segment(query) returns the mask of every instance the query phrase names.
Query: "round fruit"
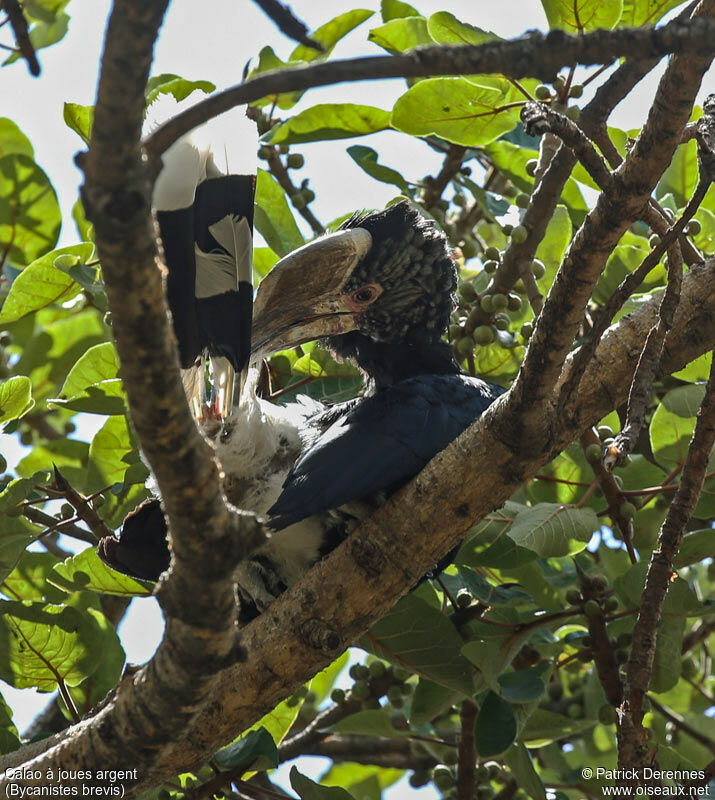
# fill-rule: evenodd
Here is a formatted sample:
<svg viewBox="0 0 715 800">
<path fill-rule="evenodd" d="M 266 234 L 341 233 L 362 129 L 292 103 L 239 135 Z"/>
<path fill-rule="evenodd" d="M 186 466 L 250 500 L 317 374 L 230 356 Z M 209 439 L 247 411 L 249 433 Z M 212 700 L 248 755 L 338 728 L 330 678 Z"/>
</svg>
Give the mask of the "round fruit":
<svg viewBox="0 0 715 800">
<path fill-rule="evenodd" d="M 454 341 L 461 337 L 463 331 L 462 326 L 455 324 L 449 325 L 449 337 L 451 341 Z"/>
<path fill-rule="evenodd" d="M 576 121 L 580 114 L 580 108 L 575 105 L 568 107 L 566 111 L 566 116 L 572 121 Z"/>
<path fill-rule="evenodd" d="M 525 167 L 525 171 L 528 176 L 533 177 L 535 176 L 538 166 L 538 159 L 531 159 L 527 161 Z"/>
<path fill-rule="evenodd" d="M 7 462 L 5 458 L 0 453 L 0 473 L 4 473 L 7 469 Z"/>
<path fill-rule="evenodd" d="M 490 315 L 493 311 L 493 306 L 492 295 L 488 294 L 484 294 L 480 299 L 479 305 L 481 310 Z"/>
<path fill-rule="evenodd" d="M 463 299 L 468 301 L 472 301 L 476 299 L 476 292 L 473 285 L 467 282 L 461 282 L 458 286 L 457 291 L 458 295 Z"/>
<path fill-rule="evenodd" d="M 530 201 L 530 195 L 525 193 L 521 193 L 516 196 L 515 201 L 516 206 L 522 209 L 526 209 L 529 205 Z"/>
<path fill-rule="evenodd" d="M 464 356 L 470 355 L 474 350 L 474 346 L 475 342 L 472 338 L 468 336 L 464 336 L 456 342 L 456 349 L 458 353 Z"/>
<path fill-rule="evenodd" d="M 390 715 L 390 722 L 393 728 L 397 730 L 403 730 L 401 731 L 409 730 L 409 723 L 405 714 L 403 711 L 393 711 Z"/>
<path fill-rule="evenodd" d="M 533 333 L 533 324 L 527 322 L 522 325 L 520 332 L 523 338 L 528 340 Z"/>
<path fill-rule="evenodd" d="M 618 609 L 619 605 L 617 598 L 613 597 L 609 597 L 605 602 L 604 607 L 605 611 L 609 613 L 615 612 Z"/>
<path fill-rule="evenodd" d="M 289 145 L 285 143 L 282 143 L 278 145 L 278 149 L 280 153 L 284 155 L 288 153 L 290 149 L 290 145 Z"/>
<path fill-rule="evenodd" d="M 291 196 L 291 201 L 294 207 L 299 210 L 305 208 L 306 204 L 306 199 L 302 191 L 299 191 Z"/>
<path fill-rule="evenodd" d="M 341 704 L 345 702 L 346 694 L 344 690 L 339 688 L 336 688 L 331 691 L 330 696 L 331 701 L 337 704 Z"/>
<path fill-rule="evenodd" d="M 501 257 L 501 253 L 499 249 L 495 246 L 487 247 L 484 253 L 485 258 L 487 259 L 499 261 Z"/>
<path fill-rule="evenodd" d="M 576 84 L 571 86 L 569 93 L 569 97 L 574 98 L 580 98 L 583 94 L 583 86 Z"/>
<path fill-rule="evenodd" d="M 352 691 L 353 697 L 358 700 L 366 700 L 370 695 L 370 688 L 368 682 L 364 680 L 358 680 L 353 684 Z"/>
<path fill-rule="evenodd" d="M 303 196 L 305 200 L 306 204 L 311 202 L 315 200 L 315 194 L 312 190 L 308 188 L 304 188 L 302 191 Z"/>
<path fill-rule="evenodd" d="M 411 774 L 408 780 L 410 787 L 415 788 L 420 788 L 426 785 L 430 780 L 430 772 L 425 770 L 419 770 L 421 771 L 416 771 Z"/>
<path fill-rule="evenodd" d="M 632 519 L 635 515 L 637 509 L 634 504 L 628 501 L 626 501 L 621 504 L 619 508 L 619 515 L 625 519 Z"/>
<path fill-rule="evenodd" d="M 653 248 L 661 244 L 661 237 L 657 234 L 652 234 L 648 240 L 649 246 Z"/>
<path fill-rule="evenodd" d="M 583 714 L 583 706 L 578 703 L 573 703 L 568 706 L 567 711 L 568 716 L 573 719 L 578 719 L 582 718 Z"/>
<path fill-rule="evenodd" d="M 456 206 L 461 207 L 465 206 L 466 202 L 466 197 L 460 193 L 456 193 L 453 198 L 453 202 Z"/>
<path fill-rule="evenodd" d="M 60 514 L 62 519 L 68 519 L 74 516 L 75 510 L 73 506 L 68 503 L 62 503 L 60 510 Z"/>
<path fill-rule="evenodd" d="M 593 599 L 587 601 L 584 605 L 584 613 L 587 617 L 592 619 L 600 616 L 602 612 L 599 603 Z"/>
<path fill-rule="evenodd" d="M 489 274 L 493 274 L 497 269 L 499 265 L 498 261 L 494 259 L 489 259 L 484 262 L 483 267 L 485 271 Z"/>
<path fill-rule="evenodd" d="M 511 293 L 507 296 L 508 302 L 508 310 L 512 312 L 516 312 L 521 310 L 523 304 L 521 298 L 515 294 Z"/>
<path fill-rule="evenodd" d="M 492 307 L 494 311 L 505 311 L 508 307 L 508 299 L 506 295 L 500 293 L 496 293 L 492 295 Z"/>
<path fill-rule="evenodd" d="M 497 313 L 494 318 L 494 327 L 498 330 L 504 331 L 508 330 L 510 325 L 511 321 L 507 314 L 503 313 Z"/>
<path fill-rule="evenodd" d="M 292 153 L 287 156 L 286 163 L 287 167 L 293 169 L 299 169 L 303 167 L 305 162 L 304 155 L 297 153 Z"/>
<path fill-rule="evenodd" d="M 555 79 L 552 84 L 554 88 L 557 92 L 561 92 L 565 86 L 565 80 L 562 76 L 558 75 Z"/>
<path fill-rule="evenodd" d="M 573 605 L 579 605 L 582 599 L 579 591 L 575 589 L 569 589 L 566 593 L 565 597 L 568 602 Z"/>
<path fill-rule="evenodd" d="M 461 250 L 466 260 L 475 256 L 477 252 L 477 246 L 473 239 L 466 239 L 461 246 Z"/>
<path fill-rule="evenodd" d="M 469 607 L 474 600 L 473 595 L 469 591 L 465 589 L 461 589 L 457 594 L 456 599 L 456 603 L 458 607 L 463 609 Z"/>
<path fill-rule="evenodd" d="M 514 242 L 518 244 L 524 243 L 528 237 L 528 231 L 526 227 L 522 225 L 518 225 L 513 229 L 511 233 L 511 237 Z"/>
<path fill-rule="evenodd" d="M 586 457 L 588 461 L 594 463 L 600 461 L 601 455 L 602 450 L 600 445 L 594 443 L 587 446 L 585 453 Z"/>
<path fill-rule="evenodd" d="M 684 677 L 691 680 L 695 678 L 699 673 L 699 668 L 697 663 L 693 658 L 689 658 L 682 661 L 681 666 L 681 672 Z"/>
<path fill-rule="evenodd" d="M 435 786 L 439 790 L 446 790 L 452 788 L 456 782 L 451 770 L 445 765 L 437 765 L 432 772 L 432 780 Z"/>
<path fill-rule="evenodd" d="M 386 674 L 387 666 L 384 661 L 377 660 L 370 663 L 368 667 L 369 673 L 372 677 L 379 678 Z"/>
<path fill-rule="evenodd" d="M 696 236 L 700 234 L 701 230 L 701 223 L 695 219 L 691 219 L 688 223 L 685 228 L 685 234 L 692 236 Z"/>
<path fill-rule="evenodd" d="M 395 667 L 393 670 L 393 676 L 396 681 L 403 682 L 409 679 L 412 673 L 406 669 L 402 667 Z"/>
<path fill-rule="evenodd" d="M 494 330 L 491 326 L 483 325 L 476 328 L 473 335 L 474 341 L 477 345 L 484 346 L 493 343 L 496 337 L 495 336 Z"/>
<path fill-rule="evenodd" d="M 506 224 L 502 226 L 502 231 L 505 236 L 510 236 L 514 228 L 515 227 L 510 224 Z"/>
<path fill-rule="evenodd" d="M 531 270 L 534 276 L 537 280 L 543 278 L 546 272 L 545 266 L 541 260 L 537 259 L 533 259 L 531 266 Z"/>
<path fill-rule="evenodd" d="M 618 716 L 616 709 L 612 706 L 608 704 L 604 704 L 599 708 L 598 715 L 599 722 L 604 725 L 614 724 L 617 720 Z"/>
<path fill-rule="evenodd" d="M 261 146 L 258 150 L 258 157 L 263 160 L 267 160 L 271 157 L 273 150 L 271 147 L 265 146 Z"/>
<path fill-rule="evenodd" d="M 534 91 L 534 95 L 537 100 L 544 101 L 549 100 L 551 96 L 551 91 L 549 87 L 544 84 L 539 84 Z"/>
</svg>

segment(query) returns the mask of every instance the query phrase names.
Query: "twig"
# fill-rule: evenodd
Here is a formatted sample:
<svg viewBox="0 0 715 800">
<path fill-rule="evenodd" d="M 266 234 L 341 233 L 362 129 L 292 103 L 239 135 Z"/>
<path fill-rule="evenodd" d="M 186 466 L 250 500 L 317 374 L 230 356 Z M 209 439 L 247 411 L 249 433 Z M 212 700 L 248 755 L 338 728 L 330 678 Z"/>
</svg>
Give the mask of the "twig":
<svg viewBox="0 0 715 800">
<path fill-rule="evenodd" d="M 42 511 L 31 506 L 28 506 L 22 509 L 22 514 L 28 519 L 33 522 L 46 526 L 48 529 L 43 536 L 55 530 L 63 534 L 82 541 L 92 544 L 96 544 L 96 538 L 89 532 L 77 526 L 70 521 L 59 521 L 54 517 Z"/>
<path fill-rule="evenodd" d="M 424 207 L 428 210 L 434 206 L 441 197 L 448 184 L 456 175 L 461 168 L 463 159 L 466 152 L 467 148 L 460 145 L 451 144 L 448 150 L 441 168 L 437 175 L 426 180 L 421 200 Z"/>
<path fill-rule="evenodd" d="M 697 502 L 702 487 L 710 452 L 715 440 L 715 368 L 712 368 L 682 473 L 680 485 L 661 528 L 657 546 L 652 555 L 633 633 L 633 641 L 627 668 L 628 694 L 618 736 L 619 766 L 633 766 L 639 763 L 641 746 L 642 708 L 643 700 L 649 684 L 654 660 L 657 628 L 661 618 L 663 605 L 673 572 L 673 563 L 680 546 L 685 529 Z"/>
<path fill-rule="evenodd" d="M 22 8 L 18 0 L 1 0 L 1 4 L 3 9 L 7 15 L 14 34 L 18 49 L 27 62 L 30 73 L 35 77 L 39 76 L 41 69 L 33 46 L 29 36 L 28 24 L 24 16 Z"/>
<path fill-rule="evenodd" d="M 282 33 L 295 41 L 320 52 L 324 52 L 324 47 L 318 42 L 308 36 L 308 28 L 302 21 L 297 18 L 292 10 L 288 5 L 284 5 L 276 0 L 253 0 L 257 5 L 270 17 Z"/>
<path fill-rule="evenodd" d="M 647 697 L 653 708 L 656 710 L 677 728 L 690 737 L 709 750 L 711 754 L 715 755 L 715 741 L 714 741 L 687 723 L 683 717 L 672 710 L 662 705 L 652 694 L 648 694 Z"/>
<path fill-rule="evenodd" d="M 59 469 L 55 466 L 54 471 L 55 478 L 54 485 L 63 495 L 75 510 L 78 517 L 87 525 L 98 541 L 107 536 L 111 537 L 113 533 L 102 519 L 83 496 L 73 488 L 69 482 L 61 473 Z"/>
</svg>

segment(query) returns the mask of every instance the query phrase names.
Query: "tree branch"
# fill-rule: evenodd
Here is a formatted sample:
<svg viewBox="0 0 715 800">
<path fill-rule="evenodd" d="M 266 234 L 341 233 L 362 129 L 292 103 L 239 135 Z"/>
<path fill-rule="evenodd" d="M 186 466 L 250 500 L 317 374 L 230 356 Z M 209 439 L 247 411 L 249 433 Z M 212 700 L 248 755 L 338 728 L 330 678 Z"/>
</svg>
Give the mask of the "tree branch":
<svg viewBox="0 0 715 800">
<path fill-rule="evenodd" d="M 658 29 L 633 29 L 603 30 L 572 37 L 558 30 L 544 35 L 534 32 L 517 40 L 491 42 L 477 46 L 434 46 L 417 48 L 405 54 L 339 60 L 267 73 L 211 96 L 173 118 L 148 137 L 145 144 L 148 155 L 155 159 L 181 136 L 202 123 L 238 105 L 250 103 L 265 96 L 350 81 L 494 72 L 515 78 L 533 76 L 551 80 L 563 65 L 607 63 L 618 57 L 659 58 L 668 53 L 707 53 L 715 36 L 715 21 L 707 19 L 684 21 L 677 19 Z"/>
</svg>

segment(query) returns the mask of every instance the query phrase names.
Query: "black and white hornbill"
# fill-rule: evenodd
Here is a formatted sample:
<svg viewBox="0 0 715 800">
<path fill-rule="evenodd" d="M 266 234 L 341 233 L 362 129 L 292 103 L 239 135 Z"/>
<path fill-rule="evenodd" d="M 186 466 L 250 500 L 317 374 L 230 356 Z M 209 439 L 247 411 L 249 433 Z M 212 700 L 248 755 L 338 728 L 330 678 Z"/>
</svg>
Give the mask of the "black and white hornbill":
<svg viewBox="0 0 715 800">
<path fill-rule="evenodd" d="M 252 348 L 255 357 L 319 338 L 339 356 L 354 360 L 366 376 L 366 392 L 359 398 L 327 408 L 305 397 L 287 406 L 273 405 L 255 395 L 254 374 L 215 439 L 215 450 L 224 472 L 224 488 L 231 503 L 264 516 L 273 532 L 271 539 L 236 569 L 236 580 L 241 603 L 240 620 L 251 619 L 345 537 L 353 526 L 420 470 L 483 412 L 504 389 L 462 373 L 443 337 L 452 311 L 456 272 L 445 236 L 405 200 L 379 212 L 353 216 L 338 233 L 320 238 L 282 259 L 261 283 L 255 301 Z M 152 543 L 153 561 L 140 577 L 156 578 L 169 561 L 157 500 L 127 518 L 119 540 L 99 550 L 110 565 L 128 572 L 133 549 Z"/>
</svg>

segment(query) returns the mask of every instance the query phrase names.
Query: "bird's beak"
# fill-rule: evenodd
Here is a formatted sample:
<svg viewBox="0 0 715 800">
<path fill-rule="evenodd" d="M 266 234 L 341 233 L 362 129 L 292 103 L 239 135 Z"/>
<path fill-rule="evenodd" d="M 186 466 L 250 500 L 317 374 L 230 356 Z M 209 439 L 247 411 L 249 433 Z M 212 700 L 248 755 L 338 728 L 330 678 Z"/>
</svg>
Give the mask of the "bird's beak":
<svg viewBox="0 0 715 800">
<path fill-rule="evenodd" d="M 372 247 L 372 237 L 366 229 L 354 228 L 320 238 L 294 251 L 279 261 L 263 279 L 258 288 L 254 304 L 252 336 L 252 360 L 255 361 L 276 351 L 289 348 L 321 337 L 345 333 L 356 328 L 356 311 L 342 292 L 344 285 L 359 262 Z"/>
</svg>

